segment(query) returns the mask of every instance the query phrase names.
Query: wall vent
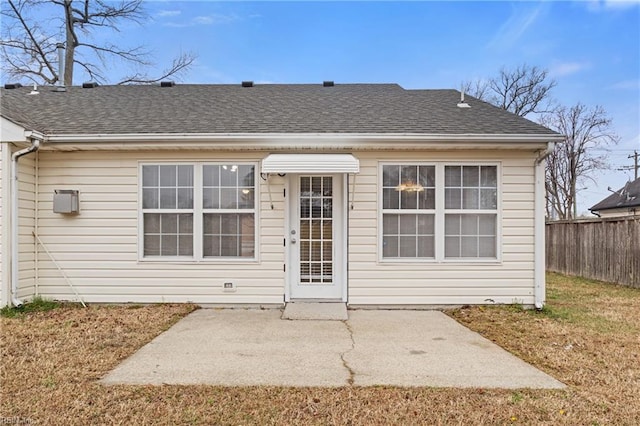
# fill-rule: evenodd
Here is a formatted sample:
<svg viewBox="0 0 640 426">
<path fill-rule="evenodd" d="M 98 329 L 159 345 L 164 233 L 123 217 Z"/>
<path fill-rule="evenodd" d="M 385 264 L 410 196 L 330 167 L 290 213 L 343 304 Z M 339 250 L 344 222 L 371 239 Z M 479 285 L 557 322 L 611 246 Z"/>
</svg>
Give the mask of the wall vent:
<svg viewBox="0 0 640 426">
<path fill-rule="evenodd" d="M 70 214 L 79 214 L 79 190 L 54 190 L 53 205 L 53 213 Z"/>
<path fill-rule="evenodd" d="M 85 82 L 82 84 L 82 88 L 94 88 L 98 87 L 98 83 L 96 82 L 90 81 L 92 82 Z"/>
<path fill-rule="evenodd" d="M 254 85 L 253 81 L 242 81 L 241 86 L 244 87 L 253 87 Z"/>
</svg>

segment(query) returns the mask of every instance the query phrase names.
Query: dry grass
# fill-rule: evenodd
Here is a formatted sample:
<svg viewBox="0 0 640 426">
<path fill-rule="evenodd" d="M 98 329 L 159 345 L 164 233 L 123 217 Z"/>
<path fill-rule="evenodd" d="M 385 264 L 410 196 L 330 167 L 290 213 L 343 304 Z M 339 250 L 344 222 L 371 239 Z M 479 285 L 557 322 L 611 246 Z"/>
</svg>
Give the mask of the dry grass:
<svg viewBox="0 0 640 426">
<path fill-rule="evenodd" d="M 96 306 L 85 309 L 68 306 L 45 312 L 26 313 L 13 318 L 3 318 L 0 345 L 2 353 L 0 421 L 30 420 L 40 424 L 374 424 L 636 424 L 640 416 L 640 291 L 554 275 L 549 275 L 549 305 L 541 314 L 514 307 L 461 309 L 450 313 L 456 319 L 569 385 L 566 391 L 373 387 L 315 388 L 182 386 L 102 386 L 95 381 L 145 343 L 192 310 L 193 306 L 169 305 L 132 308 Z"/>
</svg>

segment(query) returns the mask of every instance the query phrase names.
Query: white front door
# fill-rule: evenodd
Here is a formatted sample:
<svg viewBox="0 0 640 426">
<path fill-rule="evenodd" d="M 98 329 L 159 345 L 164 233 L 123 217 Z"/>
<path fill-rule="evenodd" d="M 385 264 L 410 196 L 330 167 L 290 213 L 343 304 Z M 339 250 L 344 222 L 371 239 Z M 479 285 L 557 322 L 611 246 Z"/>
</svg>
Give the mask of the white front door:
<svg viewBox="0 0 640 426">
<path fill-rule="evenodd" d="M 346 220 L 346 199 L 345 195 L 346 175 L 334 174 L 336 175 L 289 175 L 289 224 L 286 244 L 289 250 L 289 299 L 325 299 L 346 301 Z"/>
</svg>

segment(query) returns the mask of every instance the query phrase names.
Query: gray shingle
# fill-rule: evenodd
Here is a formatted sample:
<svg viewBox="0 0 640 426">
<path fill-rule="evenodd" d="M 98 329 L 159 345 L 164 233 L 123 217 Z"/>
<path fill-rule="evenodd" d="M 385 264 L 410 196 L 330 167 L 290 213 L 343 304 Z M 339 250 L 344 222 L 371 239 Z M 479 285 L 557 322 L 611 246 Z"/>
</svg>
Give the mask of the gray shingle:
<svg viewBox="0 0 640 426">
<path fill-rule="evenodd" d="M 324 87 L 320 84 L 272 85 L 256 85 L 250 88 L 244 88 L 238 85 L 178 85 L 166 88 L 148 85 L 102 86 L 90 89 L 69 86 L 65 92 L 55 92 L 52 87 L 39 87 L 40 95 L 28 95 L 32 88 L 2 89 L 1 111 L 2 115 L 30 129 L 50 134 L 197 133 L 217 134 L 238 133 L 368 133 L 445 134 L 503 134 L 556 135 L 551 130 L 471 97 L 466 98 L 472 108 L 464 109 L 456 107 L 461 95 L 457 90 L 406 90 L 396 84 L 337 84 L 332 87 Z"/>
<path fill-rule="evenodd" d="M 600 211 L 614 209 L 640 207 L 640 178 L 638 178 L 617 191 L 604 199 L 589 209 L 591 211 Z"/>
</svg>

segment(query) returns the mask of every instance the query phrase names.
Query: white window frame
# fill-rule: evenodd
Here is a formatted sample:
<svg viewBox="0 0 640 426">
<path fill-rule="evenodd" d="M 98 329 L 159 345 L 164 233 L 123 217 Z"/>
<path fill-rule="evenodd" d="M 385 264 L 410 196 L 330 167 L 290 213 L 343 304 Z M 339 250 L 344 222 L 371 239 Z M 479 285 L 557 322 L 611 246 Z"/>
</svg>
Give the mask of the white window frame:
<svg viewBox="0 0 640 426">
<path fill-rule="evenodd" d="M 502 258 L 502 165 L 500 161 L 422 161 L 399 160 L 395 161 L 378 161 L 377 198 L 378 206 L 377 211 L 378 239 L 377 256 L 379 264 L 426 264 L 430 263 L 445 264 L 502 264 Z M 388 165 L 409 166 L 434 166 L 436 174 L 435 194 L 436 198 L 435 211 L 435 228 L 434 232 L 435 244 L 435 258 L 384 258 L 383 253 L 383 167 Z M 496 258 L 445 258 L 445 213 L 455 214 L 461 210 L 445 210 L 445 166 L 495 166 L 497 178 L 497 210 L 479 210 L 465 209 L 462 213 L 475 214 L 496 214 Z"/>
<path fill-rule="evenodd" d="M 259 263 L 260 257 L 259 225 L 260 221 L 259 214 L 260 192 L 259 161 L 238 161 L 230 159 L 215 161 L 139 161 L 137 169 L 138 173 L 138 203 L 137 207 L 138 215 L 137 242 L 138 262 L 178 263 Z M 223 257 L 203 257 L 203 222 L 205 213 L 228 213 L 232 210 L 224 209 L 203 209 L 203 167 L 207 165 L 249 165 L 254 167 L 254 209 L 240 209 L 231 211 L 235 213 L 252 213 L 254 217 L 254 257 L 229 256 Z M 171 213 L 182 212 L 182 210 L 150 209 L 143 210 L 142 206 L 143 184 L 142 168 L 149 165 L 189 165 L 194 167 L 194 185 L 193 190 L 194 198 L 193 209 L 184 213 L 193 212 L 193 256 L 144 256 L 144 213 Z"/>
</svg>

